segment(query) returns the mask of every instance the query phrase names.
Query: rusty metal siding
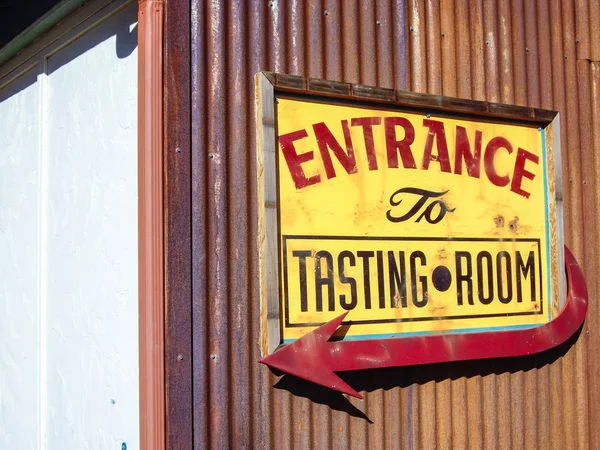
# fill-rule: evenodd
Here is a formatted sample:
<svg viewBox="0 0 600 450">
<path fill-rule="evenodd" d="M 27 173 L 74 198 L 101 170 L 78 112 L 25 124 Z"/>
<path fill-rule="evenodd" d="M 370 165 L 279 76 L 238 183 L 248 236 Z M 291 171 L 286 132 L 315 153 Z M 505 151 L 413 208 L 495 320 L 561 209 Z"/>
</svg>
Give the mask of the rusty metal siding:
<svg viewBox="0 0 600 450">
<path fill-rule="evenodd" d="M 192 432 L 194 448 L 406 448 L 511 448 L 600 449 L 600 379 L 597 293 L 600 288 L 598 272 L 600 195 L 596 181 L 600 172 L 600 40 L 599 0 L 400 0 L 370 1 L 345 0 L 203 1 L 168 0 L 166 21 L 166 168 L 169 242 L 180 243 L 167 249 L 167 364 L 168 444 L 174 448 L 190 448 Z M 254 73 L 270 71 L 423 92 L 554 109 L 560 112 L 566 241 L 585 270 L 590 296 L 588 318 L 579 337 L 554 351 L 531 358 L 379 370 L 345 376 L 352 386 L 365 391 L 365 401 L 345 398 L 286 376 L 279 381 L 267 368 L 259 365 L 259 306 L 255 166 Z"/>
</svg>

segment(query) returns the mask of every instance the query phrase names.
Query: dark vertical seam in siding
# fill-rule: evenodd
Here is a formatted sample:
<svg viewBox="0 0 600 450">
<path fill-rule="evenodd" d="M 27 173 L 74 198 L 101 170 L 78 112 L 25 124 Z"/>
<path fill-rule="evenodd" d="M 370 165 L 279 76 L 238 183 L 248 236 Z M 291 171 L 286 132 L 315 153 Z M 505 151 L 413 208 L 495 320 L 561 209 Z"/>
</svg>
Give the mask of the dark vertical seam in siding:
<svg viewBox="0 0 600 450">
<path fill-rule="evenodd" d="M 202 37 L 206 19 L 206 9 L 196 2 L 191 3 L 191 69 L 191 93 L 192 97 L 191 108 L 191 144 L 192 192 L 191 206 L 192 222 L 192 291 L 193 369 L 193 387 L 194 421 L 193 438 L 194 448 L 208 448 L 209 444 L 209 407 L 210 401 L 208 363 L 208 313 L 207 300 L 208 290 L 205 264 L 207 245 L 206 236 L 208 224 L 205 213 L 206 203 L 206 187 L 204 181 L 206 174 L 206 164 L 199 155 L 206 146 L 206 136 L 203 110 L 207 105 L 206 101 L 198 101 L 198 97 L 205 98 L 207 57 L 205 41 Z"/>
</svg>

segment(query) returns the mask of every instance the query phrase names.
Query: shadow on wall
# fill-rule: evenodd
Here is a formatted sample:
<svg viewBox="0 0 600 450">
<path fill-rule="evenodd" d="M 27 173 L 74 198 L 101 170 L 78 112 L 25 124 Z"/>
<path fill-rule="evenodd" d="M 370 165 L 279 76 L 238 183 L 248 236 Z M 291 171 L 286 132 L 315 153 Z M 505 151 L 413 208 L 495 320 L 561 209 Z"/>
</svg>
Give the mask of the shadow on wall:
<svg viewBox="0 0 600 450">
<path fill-rule="evenodd" d="M 387 390 L 395 388 L 409 388 L 408 395 L 410 401 L 413 386 L 426 384 L 432 381 L 437 382 L 449 379 L 472 378 L 476 376 L 487 376 L 492 374 L 513 373 L 538 369 L 553 363 L 566 354 L 579 338 L 582 331 L 581 327 L 574 335 L 561 345 L 542 353 L 527 356 L 478 360 L 413 366 L 337 373 L 342 379 L 358 392 L 371 392 L 382 389 Z M 296 396 L 307 398 L 314 403 L 326 405 L 333 410 L 344 412 L 350 415 L 374 423 L 371 419 L 341 393 L 286 374 L 275 384 L 274 388 L 285 390 Z M 272 371 L 277 375 L 282 375 L 276 371 Z"/>
<path fill-rule="evenodd" d="M 121 59 L 129 57 L 138 46 L 137 19 L 138 6 L 137 2 L 133 2 L 106 19 L 96 24 L 93 28 L 78 36 L 59 51 L 48 56 L 47 75 L 49 75 L 101 43 L 115 36 L 115 48 L 116 56 Z M 43 73 L 43 64 L 38 64 L 7 83 L 4 87 L 0 87 L 0 103 L 11 97 L 36 82 L 39 75 Z M 31 64 L 31 60 L 28 60 L 12 72 L 16 72 Z M 52 52 L 52 47 L 48 47 L 40 52 L 47 54 Z M 44 35 L 40 39 L 44 39 Z"/>
</svg>

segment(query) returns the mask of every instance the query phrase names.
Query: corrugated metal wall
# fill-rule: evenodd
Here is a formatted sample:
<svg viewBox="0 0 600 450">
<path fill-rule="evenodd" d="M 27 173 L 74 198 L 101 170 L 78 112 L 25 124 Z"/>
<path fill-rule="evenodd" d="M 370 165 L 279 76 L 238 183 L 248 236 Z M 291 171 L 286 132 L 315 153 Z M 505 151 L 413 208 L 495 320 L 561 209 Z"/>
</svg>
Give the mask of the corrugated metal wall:
<svg viewBox="0 0 600 450">
<path fill-rule="evenodd" d="M 169 0 L 167 4 L 166 95 L 167 129 L 167 303 L 168 445 L 186 449 L 192 441 L 197 448 L 554 448 L 559 449 L 600 448 L 600 367 L 597 361 L 600 338 L 597 307 L 600 197 L 595 185 L 600 168 L 600 2 L 596 0 L 493 0 L 359 1 L 343 0 L 237 1 Z M 554 109 L 561 113 L 566 241 L 586 271 L 590 300 L 588 318 L 579 337 L 553 352 L 533 358 L 442 365 L 349 374 L 345 379 L 365 393 L 365 401 L 350 400 L 286 377 L 280 381 L 259 363 L 259 316 L 255 170 L 254 73 L 271 71 L 421 92 Z"/>
</svg>

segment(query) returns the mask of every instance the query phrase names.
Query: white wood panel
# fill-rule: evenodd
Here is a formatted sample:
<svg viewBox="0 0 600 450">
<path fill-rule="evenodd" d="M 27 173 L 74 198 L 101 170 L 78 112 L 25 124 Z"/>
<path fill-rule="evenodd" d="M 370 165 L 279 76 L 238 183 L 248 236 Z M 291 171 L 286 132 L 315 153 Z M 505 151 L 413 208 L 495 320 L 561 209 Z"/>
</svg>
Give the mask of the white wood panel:
<svg viewBox="0 0 600 450">
<path fill-rule="evenodd" d="M 135 422 L 138 416 L 137 231 L 137 60 L 134 54 L 119 59 L 120 36 L 126 36 L 137 15 L 136 4 L 80 37 L 48 59 L 47 97 L 48 209 L 48 262 L 47 347 L 49 365 L 47 375 L 48 391 L 47 438 L 49 448 L 83 448 L 87 442 L 94 448 L 118 448 L 124 440 L 131 449 L 137 440 Z M 88 49 L 90 41 L 98 44 Z"/>
<path fill-rule="evenodd" d="M 35 66 L 0 90 L 0 356 L 0 448 L 36 448 L 39 437 L 39 380 L 38 375 L 39 351 L 39 253 L 38 249 L 39 239 L 39 143 L 40 139 L 39 126 L 40 93 Z"/>
<path fill-rule="evenodd" d="M 45 46 L 36 41 L 37 52 L 26 58 L 21 53 L 19 70 L 30 67 L 26 77 L 16 77 L 12 61 L 0 68 L 0 136 L 0 336 L 0 448 L 39 449 L 121 448 L 124 442 L 129 450 L 139 448 L 139 411 L 137 246 L 137 2 L 118 0 L 99 10 L 96 0 L 87 5 L 90 14 L 77 13 L 84 21 L 65 20 L 58 40 L 51 40 Z"/>
</svg>

